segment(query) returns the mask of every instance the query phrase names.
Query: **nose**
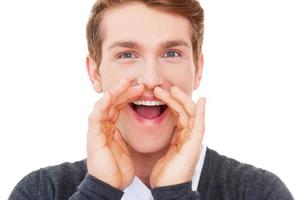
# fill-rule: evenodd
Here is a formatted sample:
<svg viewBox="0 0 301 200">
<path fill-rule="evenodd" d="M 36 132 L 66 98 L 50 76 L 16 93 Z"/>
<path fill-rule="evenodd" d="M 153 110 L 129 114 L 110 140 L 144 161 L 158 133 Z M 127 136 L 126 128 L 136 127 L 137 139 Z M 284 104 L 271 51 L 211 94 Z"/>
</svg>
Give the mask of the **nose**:
<svg viewBox="0 0 301 200">
<path fill-rule="evenodd" d="M 138 84 L 144 84 L 147 90 L 152 90 L 157 86 L 162 86 L 164 81 L 162 75 L 161 71 L 158 65 L 154 63 L 149 63 L 144 66 L 144 71 L 141 75 L 137 80 Z"/>
</svg>

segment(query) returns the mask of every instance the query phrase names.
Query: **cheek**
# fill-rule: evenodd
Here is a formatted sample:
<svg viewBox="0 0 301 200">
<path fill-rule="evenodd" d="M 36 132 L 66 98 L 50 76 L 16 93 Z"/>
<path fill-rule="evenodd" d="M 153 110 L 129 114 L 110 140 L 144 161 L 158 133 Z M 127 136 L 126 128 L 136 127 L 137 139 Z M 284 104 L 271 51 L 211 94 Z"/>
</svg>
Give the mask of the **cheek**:
<svg viewBox="0 0 301 200">
<path fill-rule="evenodd" d="M 179 66 L 173 66 L 173 70 L 165 68 L 163 73 L 164 75 L 165 80 L 166 80 L 172 84 L 170 85 L 175 85 L 188 94 L 191 95 L 192 91 L 193 91 L 194 81 L 194 72 L 193 67 L 195 66 L 187 65 L 183 65 Z"/>
<path fill-rule="evenodd" d="M 194 67 L 193 63 L 188 60 L 183 61 L 179 61 L 169 62 L 165 60 L 160 60 L 157 64 L 157 70 L 158 70 L 156 74 L 162 76 L 164 81 L 177 86 L 188 94 L 189 94 L 193 91 L 194 77 Z M 144 60 L 139 60 L 139 61 L 124 63 L 108 62 L 110 61 L 103 62 L 102 67 L 100 72 L 101 74 L 103 87 L 105 91 L 111 88 L 115 85 L 121 80 L 125 78 L 128 78 L 133 80 L 137 80 L 140 76 L 145 75 L 145 64 L 146 64 Z"/>
<path fill-rule="evenodd" d="M 130 64 L 113 63 L 108 62 L 102 66 L 102 70 L 101 68 L 100 73 L 102 80 L 103 88 L 107 90 L 108 90 L 119 83 L 122 79 L 127 78 L 133 80 L 137 79 L 142 72 L 143 74 L 144 69 L 140 66 L 144 66 L 140 63 Z"/>
</svg>

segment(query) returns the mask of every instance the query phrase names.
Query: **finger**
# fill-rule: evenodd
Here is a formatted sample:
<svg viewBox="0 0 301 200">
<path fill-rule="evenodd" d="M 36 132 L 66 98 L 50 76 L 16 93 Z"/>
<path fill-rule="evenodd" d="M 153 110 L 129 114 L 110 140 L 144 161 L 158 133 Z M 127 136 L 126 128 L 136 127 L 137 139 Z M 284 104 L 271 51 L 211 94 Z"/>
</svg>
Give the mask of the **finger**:
<svg viewBox="0 0 301 200">
<path fill-rule="evenodd" d="M 106 121 L 107 122 L 104 122 L 101 124 L 102 128 L 102 132 L 106 135 L 106 139 L 109 146 L 110 146 L 113 140 L 115 129 L 116 131 L 116 128 L 114 124 L 112 122 Z"/>
<path fill-rule="evenodd" d="M 138 97 L 141 96 L 144 91 L 145 88 L 144 85 L 137 85 L 132 87 L 131 87 L 126 91 L 119 96 L 117 98 L 115 102 L 114 101 L 115 106 L 119 106 L 119 107 L 130 102 L 134 100 Z"/>
<path fill-rule="evenodd" d="M 128 150 L 127 145 L 124 140 L 119 129 L 117 127 L 114 134 L 114 140 L 118 143 L 121 148 L 122 151 L 129 155 L 129 151 Z"/>
<path fill-rule="evenodd" d="M 172 138 L 170 142 L 170 145 L 177 145 L 178 143 L 178 142 L 180 135 L 178 129 L 177 131 L 177 127 L 174 128 L 174 129 Z"/>
<path fill-rule="evenodd" d="M 110 135 L 113 134 L 110 132 L 115 130 L 108 130 L 103 123 L 103 122 L 108 121 L 110 121 L 108 115 L 109 117 L 110 112 L 109 111 L 110 106 L 114 100 L 114 95 L 117 95 L 127 88 L 130 84 L 130 80 L 128 79 L 123 79 L 123 80 L 119 82 L 119 84 L 113 87 L 109 92 L 105 92 L 102 98 L 95 103 L 94 108 L 92 112 L 89 117 L 89 122 L 88 133 L 92 133 L 87 135 L 89 136 L 88 137 L 92 136 L 95 137 L 102 132 L 103 132 L 103 129 L 107 129 L 104 132 Z"/>
<path fill-rule="evenodd" d="M 115 141 L 112 146 L 113 155 L 121 173 L 124 179 L 130 179 L 132 176 L 133 170 L 132 170 L 134 167 L 131 159 L 126 145 L 124 141 L 118 128 L 117 128 L 114 134 L 114 139 Z"/>
<path fill-rule="evenodd" d="M 127 106 L 129 102 L 130 102 L 140 97 L 143 93 L 145 89 L 144 85 L 139 85 L 131 87 L 129 89 L 125 91 L 119 96 L 117 96 L 115 102 L 113 102 L 108 112 L 108 118 L 111 119 L 112 122 L 115 122 L 117 119 L 119 114 L 119 110 L 125 106 Z"/>
<path fill-rule="evenodd" d="M 185 143 L 186 141 L 189 137 L 189 133 L 190 133 L 189 129 L 184 129 L 180 130 L 176 128 L 174 132 L 174 134 L 170 143 L 170 146 L 174 145 L 176 146 L 179 151 Z"/>
<path fill-rule="evenodd" d="M 170 92 L 172 96 L 173 97 L 178 100 L 178 102 L 182 104 L 182 105 L 190 116 L 193 117 L 195 116 L 195 112 L 196 106 L 192 99 L 184 92 L 179 88 L 177 86 L 173 86 L 171 89 L 171 92 Z"/>
<path fill-rule="evenodd" d="M 158 98 L 164 102 L 172 109 L 178 114 L 180 128 L 184 128 L 188 126 L 189 118 L 187 113 L 181 104 L 176 101 L 170 94 L 168 91 L 166 91 L 159 87 L 156 87 L 154 90 L 154 95 Z"/>
<path fill-rule="evenodd" d="M 103 116 L 105 115 L 105 111 L 107 110 L 111 103 L 112 97 L 109 93 L 106 93 L 102 98 L 95 103 L 94 108 L 92 112 L 89 116 L 89 122 L 96 124 L 97 124 L 103 120 Z"/>
<path fill-rule="evenodd" d="M 126 78 L 124 79 L 123 79 L 114 87 L 107 91 L 106 92 L 111 94 L 112 96 L 112 101 L 111 103 L 115 102 L 116 98 L 124 92 L 130 87 L 131 81 L 131 80 Z"/>
<path fill-rule="evenodd" d="M 196 115 L 194 119 L 194 125 L 193 130 L 191 136 L 197 140 L 198 141 L 202 141 L 205 130 L 205 108 L 206 98 L 200 98 L 197 103 L 196 110 Z"/>
<path fill-rule="evenodd" d="M 93 112 L 90 114 L 91 118 L 92 121 L 97 123 L 103 121 L 105 116 L 106 116 L 107 112 L 105 112 L 114 101 L 115 96 L 119 93 L 126 89 L 125 88 L 129 87 L 130 81 L 129 79 L 123 79 L 123 80 L 119 82 L 119 84 L 114 87 L 109 91 L 104 93 L 102 98 L 97 101 L 94 106 Z"/>
</svg>

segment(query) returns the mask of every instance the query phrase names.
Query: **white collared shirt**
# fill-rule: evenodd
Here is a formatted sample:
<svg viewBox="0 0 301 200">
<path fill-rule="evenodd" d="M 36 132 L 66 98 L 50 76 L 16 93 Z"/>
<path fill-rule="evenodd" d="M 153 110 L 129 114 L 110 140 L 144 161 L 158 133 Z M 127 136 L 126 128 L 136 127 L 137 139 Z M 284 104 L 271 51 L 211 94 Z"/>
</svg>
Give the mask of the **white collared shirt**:
<svg viewBox="0 0 301 200">
<path fill-rule="evenodd" d="M 121 200 L 153 200 L 153 195 L 152 197 L 151 190 L 138 178 L 140 177 L 135 176 L 133 181 L 126 189 L 125 187 L 124 193 Z M 203 143 L 203 147 L 201 151 L 200 157 L 196 166 L 196 168 L 194 174 L 192 178 L 192 190 L 196 192 L 199 181 L 204 161 L 207 148 Z"/>
</svg>

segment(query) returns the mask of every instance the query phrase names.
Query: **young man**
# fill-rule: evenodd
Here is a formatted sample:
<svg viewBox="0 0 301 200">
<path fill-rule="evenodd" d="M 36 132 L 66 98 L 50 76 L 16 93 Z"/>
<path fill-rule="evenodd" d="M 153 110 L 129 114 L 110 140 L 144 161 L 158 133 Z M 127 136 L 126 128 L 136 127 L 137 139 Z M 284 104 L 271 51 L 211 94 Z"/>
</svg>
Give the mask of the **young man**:
<svg viewBox="0 0 301 200">
<path fill-rule="evenodd" d="M 204 121 L 205 99 L 201 97 L 196 104 L 191 100 L 193 90 L 197 89 L 201 80 L 203 65 L 203 56 L 201 52 L 203 33 L 203 11 L 197 0 L 100 0 L 94 5 L 87 28 L 87 36 L 89 51 L 87 59 L 87 70 L 94 89 L 98 93 L 104 92 L 103 97 L 96 102 L 94 109 L 90 115 L 87 137 L 87 159 L 73 163 L 65 163 L 40 169 L 29 174 L 20 181 L 14 189 L 9 199 L 57 199 L 82 200 L 89 199 L 110 200 L 125 199 L 129 200 L 170 199 L 192 200 L 203 199 L 217 200 L 222 199 L 240 199 L 289 200 L 293 198 L 283 182 L 272 173 L 221 155 L 202 144 L 202 140 L 205 130 Z"/>
</svg>

